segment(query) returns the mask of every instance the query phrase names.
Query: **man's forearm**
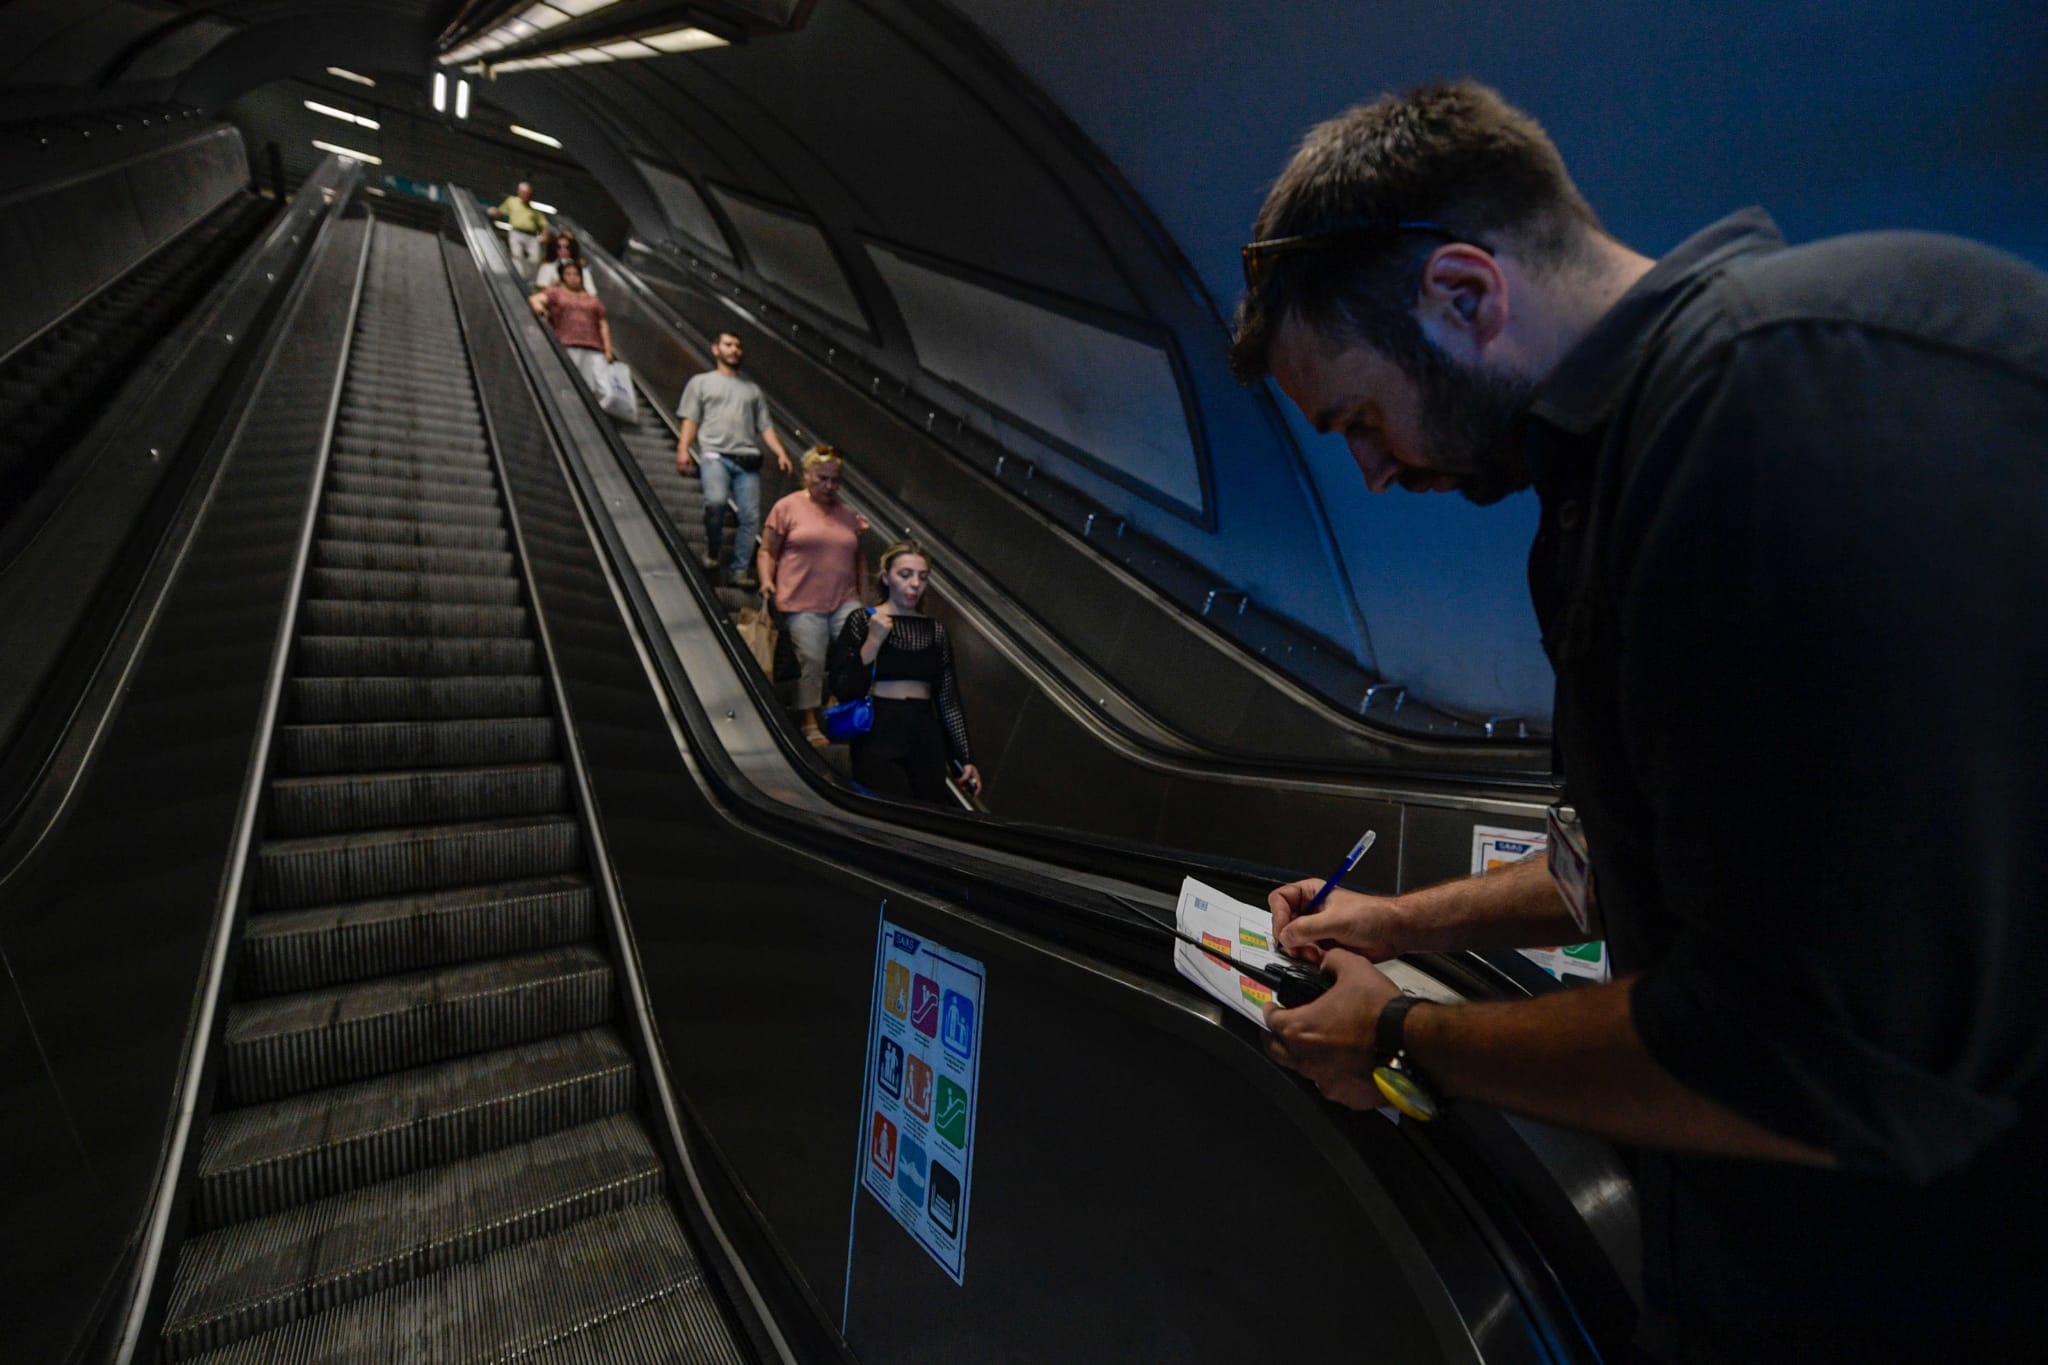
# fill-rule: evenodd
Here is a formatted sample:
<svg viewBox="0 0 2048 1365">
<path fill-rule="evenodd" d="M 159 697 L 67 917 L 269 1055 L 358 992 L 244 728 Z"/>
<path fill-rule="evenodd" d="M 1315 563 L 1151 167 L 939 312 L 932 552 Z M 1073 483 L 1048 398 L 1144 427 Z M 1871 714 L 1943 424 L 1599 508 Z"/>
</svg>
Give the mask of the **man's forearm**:
<svg viewBox="0 0 2048 1365">
<path fill-rule="evenodd" d="M 695 439 L 698 424 L 692 419 L 685 418 L 680 421 L 678 438 L 677 451 L 679 456 L 687 454 Z"/>
<path fill-rule="evenodd" d="M 1544 947 L 1577 941 L 1582 937 L 1541 857 L 1535 857 L 1483 876 L 1460 879 L 1397 897 L 1398 913 L 1405 930 L 1400 936 L 1404 951 L 1447 951 L 1498 948 Z"/>
<path fill-rule="evenodd" d="M 1634 1145 L 1832 1166 L 1832 1155 L 1772 1133 L 1680 1084 L 1648 1055 L 1629 1013 L 1630 982 L 1564 991 L 1526 1001 L 1412 1008 L 1405 1023 L 1406 1046 L 1423 1074 L 1447 1096 L 1464 1098 Z"/>
</svg>

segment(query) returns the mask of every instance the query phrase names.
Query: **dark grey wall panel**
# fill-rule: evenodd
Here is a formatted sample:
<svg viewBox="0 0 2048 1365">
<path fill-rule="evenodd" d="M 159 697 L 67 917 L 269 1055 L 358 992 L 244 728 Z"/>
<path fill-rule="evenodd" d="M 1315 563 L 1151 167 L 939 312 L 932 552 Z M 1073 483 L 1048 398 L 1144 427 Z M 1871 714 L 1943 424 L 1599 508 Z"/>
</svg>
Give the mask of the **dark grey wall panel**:
<svg viewBox="0 0 2048 1365">
<path fill-rule="evenodd" d="M 0 198 L 0 222 L 5 222 L 12 281 L 0 313 L 0 355 L 7 354 L 58 317 L 210 212 L 247 181 L 242 136 L 232 127 L 216 126 L 79 173 L 68 169 L 42 183 L 18 184 Z"/>
</svg>

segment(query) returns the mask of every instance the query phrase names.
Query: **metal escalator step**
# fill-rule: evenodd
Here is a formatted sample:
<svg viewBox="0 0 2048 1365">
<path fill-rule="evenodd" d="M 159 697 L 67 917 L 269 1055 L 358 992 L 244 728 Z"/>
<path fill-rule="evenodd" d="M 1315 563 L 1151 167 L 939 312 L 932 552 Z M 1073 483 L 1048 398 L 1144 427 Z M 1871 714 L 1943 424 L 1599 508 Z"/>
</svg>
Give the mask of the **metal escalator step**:
<svg viewBox="0 0 2048 1365">
<path fill-rule="evenodd" d="M 529 632 L 528 614 L 522 606 L 481 602 L 387 601 L 307 598 L 300 607 L 300 627 L 308 633 L 327 635 L 391 635 L 402 636 L 525 637 Z"/>
<path fill-rule="evenodd" d="M 489 464 L 490 449 L 481 439 L 462 442 L 422 442 L 401 434 L 372 431 L 357 432 L 337 429 L 332 446 L 336 454 L 360 457 L 401 459 L 420 462 L 476 467 Z"/>
<path fill-rule="evenodd" d="M 580 824 L 573 818 L 546 816 L 268 841 L 261 844 L 256 857 L 257 906 L 264 910 L 287 909 L 572 871 L 582 866 Z"/>
<path fill-rule="evenodd" d="M 589 945 L 572 945 L 530 954 L 389 977 L 235 1004 L 229 1014 L 222 1056 L 222 1092 L 226 1105 L 243 1106 L 478 1052 L 500 1049 L 598 1026 L 612 1018 L 614 973 L 605 955 Z"/>
<path fill-rule="evenodd" d="M 664 1201 L 650 1201 L 581 1221 L 552 1236 L 530 1240 L 199 1357 L 205 1365 L 357 1365 L 366 1361 L 427 1361 L 442 1365 L 484 1365 L 535 1359 L 535 1352 L 568 1346 L 616 1321 L 641 1318 L 673 1300 L 682 1302 L 690 1323 L 707 1329 L 699 1340 L 672 1334 L 650 1351 L 601 1357 L 610 1365 L 659 1361 L 671 1365 L 737 1365 L 744 1360 L 719 1322 L 716 1301 L 673 1211 Z"/>
<path fill-rule="evenodd" d="M 495 488 L 494 474 L 488 462 L 479 457 L 460 463 L 449 460 L 430 462 L 415 458 L 398 458 L 337 453 L 329 460 L 333 486 L 348 491 L 365 491 L 353 485 L 356 479 L 403 480 L 421 485 L 479 488 Z"/>
<path fill-rule="evenodd" d="M 402 393 L 384 385 L 350 386 L 344 393 L 339 410 L 340 417 L 345 421 L 360 420 L 426 430 L 447 430 L 467 437 L 480 434 L 479 415 L 475 403 L 466 392 L 442 394 L 430 402 L 422 402 L 414 395 L 417 390 Z"/>
<path fill-rule="evenodd" d="M 336 470 L 331 475 L 327 486 L 329 492 L 358 496 L 396 497 L 411 500 L 431 499 L 448 503 L 474 503 L 495 507 L 498 503 L 497 489 L 489 484 L 473 484 L 447 480 L 405 477 L 393 478 Z"/>
<path fill-rule="evenodd" d="M 380 899 L 250 915 L 245 926 L 237 986 L 242 998 L 252 999 L 489 958 L 516 955 L 590 940 L 596 932 L 594 892 L 581 876 L 561 876 L 465 887 L 431 894 Z"/>
<path fill-rule="evenodd" d="M 632 1107 L 636 1062 L 615 1034 L 598 1028 L 215 1115 L 207 1126 L 197 1173 L 193 1217 L 198 1232 L 255 1218 L 591 1122 Z"/>
<path fill-rule="evenodd" d="M 469 819 L 490 819 L 563 812 L 571 808 L 566 769 L 556 762 L 474 767 L 459 767 L 277 779 L 270 784 L 269 833 L 274 837 L 293 837 Z"/>
<path fill-rule="evenodd" d="M 167 1357 L 177 1361 L 506 1247 L 561 1231 L 578 1221 L 661 1197 L 662 1165 L 645 1132 L 632 1117 L 621 1115 L 189 1239 L 181 1251 L 163 1335 Z"/>
<path fill-rule="evenodd" d="M 485 505 L 464 501 L 448 502 L 415 493 L 397 496 L 362 495 L 328 492 L 322 500 L 322 512 L 336 517 L 367 517 L 385 519 L 405 519 L 440 525 L 452 524 L 498 528 L 503 522 L 503 512 L 495 498 Z"/>
<path fill-rule="evenodd" d="M 538 647 L 533 640 L 508 638 L 436 639 L 416 637 L 300 636 L 295 669 L 300 676 L 384 677 L 389 676 L 447 676 L 534 673 L 539 669 Z"/>
<path fill-rule="evenodd" d="M 502 527 L 392 518 L 373 515 L 345 515 L 323 506 L 318 532 L 325 539 L 369 541 L 462 549 L 506 550 L 510 548 L 510 534 Z"/>
<path fill-rule="evenodd" d="M 400 769 L 464 767 L 537 763 L 553 759 L 559 750 L 553 718 L 511 716 L 279 726 L 277 736 L 278 771 L 296 777 L 332 774 L 362 775 Z"/>
<path fill-rule="evenodd" d="M 544 678 L 538 676 L 294 678 L 289 682 L 290 720 L 302 724 L 470 717 L 534 716 L 547 713 L 548 699 Z"/>
<path fill-rule="evenodd" d="M 510 551 L 324 539 L 316 542 L 313 563 L 325 568 L 504 576 L 512 574 L 516 564 Z"/>
<path fill-rule="evenodd" d="M 592 1324 L 576 1333 L 565 1335 L 518 1357 L 523 1365 L 613 1365 L 626 1361 L 661 1361 L 690 1362 L 694 1365 L 722 1365 L 746 1360 L 722 1317 L 716 1297 L 701 1283 L 687 1291 L 664 1296 Z"/>
<path fill-rule="evenodd" d="M 514 605 L 520 601 L 520 581 L 511 575 L 446 574 L 314 567 L 307 576 L 306 594 L 315 599 L 397 602 L 470 603 Z"/>
</svg>

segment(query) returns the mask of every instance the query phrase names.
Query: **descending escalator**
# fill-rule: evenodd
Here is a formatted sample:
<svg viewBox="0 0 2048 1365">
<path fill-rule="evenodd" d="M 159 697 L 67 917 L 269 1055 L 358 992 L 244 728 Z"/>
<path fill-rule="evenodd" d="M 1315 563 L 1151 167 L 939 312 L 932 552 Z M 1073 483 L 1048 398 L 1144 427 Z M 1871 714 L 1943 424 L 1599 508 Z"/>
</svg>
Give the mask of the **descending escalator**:
<svg viewBox="0 0 2048 1365">
<path fill-rule="evenodd" d="M 247 249 L 277 208 L 273 203 L 244 192 L 233 197 L 0 363 L 0 526 L 11 520 L 61 455 L 99 415 L 107 399 L 172 325 L 198 302 L 225 267 Z"/>
<path fill-rule="evenodd" d="M 162 1328 L 161 1357 L 171 1360 L 747 1360 L 672 1201 L 635 1057 L 614 1023 L 620 992 L 547 675 L 436 235 L 380 222 L 374 232 L 272 757 L 263 834 L 246 871 L 252 889 L 215 1091 Z"/>
</svg>

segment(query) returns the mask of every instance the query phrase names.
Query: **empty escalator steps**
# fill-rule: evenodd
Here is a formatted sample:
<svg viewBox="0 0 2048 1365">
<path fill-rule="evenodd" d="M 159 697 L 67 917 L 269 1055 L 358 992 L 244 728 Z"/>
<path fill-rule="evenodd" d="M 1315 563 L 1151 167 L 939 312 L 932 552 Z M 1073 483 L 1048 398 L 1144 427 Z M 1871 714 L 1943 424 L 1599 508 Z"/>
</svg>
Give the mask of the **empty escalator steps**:
<svg viewBox="0 0 2048 1365">
<path fill-rule="evenodd" d="M 263 836 L 250 866 L 251 904 L 192 1199 L 160 1341 L 163 1359 L 222 1361 L 739 1361 L 743 1358 L 667 1197 L 663 1162 L 639 1116 L 638 1065 L 613 1026 L 619 983 L 600 934 L 583 830 L 435 235 L 380 222 L 375 229 L 270 772 Z"/>
</svg>

